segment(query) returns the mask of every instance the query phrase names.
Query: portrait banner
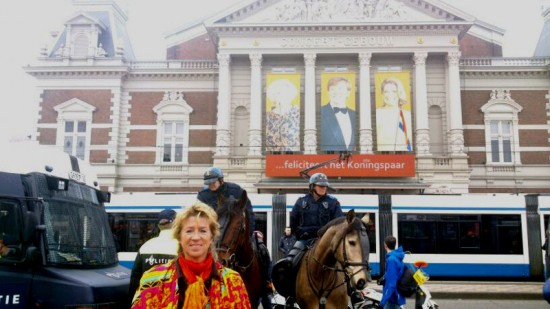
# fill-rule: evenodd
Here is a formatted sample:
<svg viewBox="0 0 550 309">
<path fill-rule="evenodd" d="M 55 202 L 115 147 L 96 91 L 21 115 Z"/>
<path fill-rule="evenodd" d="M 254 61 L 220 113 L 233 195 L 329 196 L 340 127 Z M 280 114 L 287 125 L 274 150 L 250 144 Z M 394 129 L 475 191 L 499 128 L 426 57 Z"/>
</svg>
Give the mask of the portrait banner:
<svg viewBox="0 0 550 309">
<path fill-rule="evenodd" d="M 275 152 L 300 151 L 300 107 L 301 103 L 300 86 L 300 74 L 296 73 L 288 74 L 282 74 L 270 73 L 266 75 L 266 128 L 265 132 L 266 136 L 266 152 Z"/>
<path fill-rule="evenodd" d="M 321 151 L 351 151 L 355 150 L 357 137 L 356 120 L 356 99 L 355 95 L 356 85 L 356 77 L 354 72 L 327 72 L 321 74 L 321 101 L 320 112 L 321 116 L 320 123 L 320 147 Z"/>
<path fill-rule="evenodd" d="M 376 126 L 377 151 L 386 151 L 412 152 L 413 148 L 412 133 L 413 133 L 412 120 L 412 110 L 410 86 L 410 72 L 402 71 L 404 72 L 379 72 L 375 73 Z"/>
</svg>

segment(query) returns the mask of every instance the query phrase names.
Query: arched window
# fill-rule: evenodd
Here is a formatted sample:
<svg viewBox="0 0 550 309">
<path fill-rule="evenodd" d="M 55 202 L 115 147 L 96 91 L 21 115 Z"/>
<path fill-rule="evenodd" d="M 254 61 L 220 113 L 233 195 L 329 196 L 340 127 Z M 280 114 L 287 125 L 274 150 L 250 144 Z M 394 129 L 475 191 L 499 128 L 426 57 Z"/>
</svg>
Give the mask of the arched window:
<svg viewBox="0 0 550 309">
<path fill-rule="evenodd" d="M 232 138 L 233 142 L 232 152 L 231 153 L 236 156 L 243 156 L 247 155 L 248 149 L 248 117 L 248 113 L 246 107 L 242 106 L 238 106 L 235 111 L 235 118 L 233 130 L 235 133 L 234 137 Z"/>
<path fill-rule="evenodd" d="M 430 131 L 429 130 L 430 140 L 430 147 L 431 153 L 437 156 L 444 155 L 444 133 L 445 131 L 443 127 L 443 116 L 442 112 L 441 107 L 436 105 L 432 105 L 429 109 L 428 114 L 429 125 Z"/>
</svg>

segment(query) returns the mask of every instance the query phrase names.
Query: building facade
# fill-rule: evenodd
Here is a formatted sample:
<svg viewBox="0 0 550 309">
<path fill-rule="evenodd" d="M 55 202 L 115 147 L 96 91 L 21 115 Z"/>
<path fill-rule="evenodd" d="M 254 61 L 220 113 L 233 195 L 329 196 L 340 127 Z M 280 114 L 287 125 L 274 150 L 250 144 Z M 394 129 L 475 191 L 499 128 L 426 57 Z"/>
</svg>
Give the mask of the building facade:
<svg viewBox="0 0 550 309">
<path fill-rule="evenodd" d="M 299 173 L 321 162 L 332 162 L 311 172 L 327 172 L 334 188 L 341 193 L 455 194 L 466 193 L 550 193 L 550 58 L 546 55 L 528 58 L 502 58 L 503 29 L 487 24 L 438 0 L 371 0 L 355 1 L 259 0 L 241 4 L 195 24 L 185 25 L 168 35 L 166 61 L 136 61 L 125 27 L 127 15 L 114 1 L 74 0 L 75 14 L 27 72 L 38 80 L 40 107 L 36 138 L 42 144 L 55 145 L 93 163 L 98 169 L 104 188 L 112 192 L 195 192 L 202 187 L 202 174 L 212 164 L 223 169 L 226 179 L 240 184 L 251 192 L 303 192 L 308 186 Z"/>
</svg>

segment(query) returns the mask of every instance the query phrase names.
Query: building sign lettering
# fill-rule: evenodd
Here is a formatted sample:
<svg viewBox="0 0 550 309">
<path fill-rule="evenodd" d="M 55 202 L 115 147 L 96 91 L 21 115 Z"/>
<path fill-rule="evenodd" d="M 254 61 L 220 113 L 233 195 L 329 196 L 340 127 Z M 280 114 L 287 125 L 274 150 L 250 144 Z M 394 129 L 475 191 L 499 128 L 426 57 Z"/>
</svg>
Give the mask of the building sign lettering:
<svg viewBox="0 0 550 309">
<path fill-rule="evenodd" d="M 390 47 L 394 46 L 394 38 L 390 36 L 374 36 L 370 37 L 312 37 L 282 38 L 282 47 L 299 48 L 331 47 Z"/>
</svg>

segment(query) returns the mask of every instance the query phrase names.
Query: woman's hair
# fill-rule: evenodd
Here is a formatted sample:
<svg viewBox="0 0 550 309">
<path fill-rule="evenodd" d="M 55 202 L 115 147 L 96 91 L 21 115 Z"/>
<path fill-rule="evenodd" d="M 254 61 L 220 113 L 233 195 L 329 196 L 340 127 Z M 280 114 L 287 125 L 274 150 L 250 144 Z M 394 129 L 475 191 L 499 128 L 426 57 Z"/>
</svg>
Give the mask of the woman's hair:
<svg viewBox="0 0 550 309">
<path fill-rule="evenodd" d="M 292 107 L 291 103 L 294 98 L 298 95 L 298 91 L 295 85 L 291 83 L 288 79 L 279 79 L 272 82 L 267 89 L 266 94 L 269 99 L 273 102 L 274 106 L 280 105 L 279 108 L 281 114 L 287 113 Z"/>
<path fill-rule="evenodd" d="M 391 84 L 395 85 L 399 99 L 399 107 L 401 107 L 407 103 L 407 97 L 402 83 L 400 79 L 390 77 L 389 78 L 385 78 L 382 82 L 380 87 L 382 94 L 384 93 L 384 89 L 387 84 Z"/>
<path fill-rule="evenodd" d="M 215 244 L 220 232 L 220 226 L 218 222 L 218 217 L 216 213 L 213 208 L 206 204 L 198 201 L 196 203 L 190 206 L 184 208 L 184 211 L 178 214 L 175 219 L 173 225 L 173 237 L 178 240 L 178 254 L 180 254 L 184 251 L 179 242 L 181 232 L 183 228 L 184 223 L 189 219 L 193 217 L 200 218 L 206 218 L 209 222 L 209 226 L 212 236 L 212 240 L 210 248 L 213 256 L 215 257 Z"/>
</svg>

